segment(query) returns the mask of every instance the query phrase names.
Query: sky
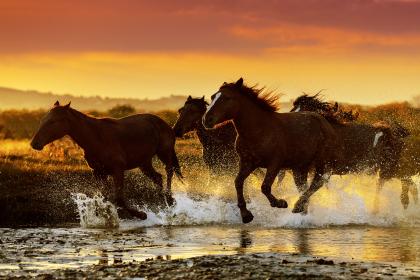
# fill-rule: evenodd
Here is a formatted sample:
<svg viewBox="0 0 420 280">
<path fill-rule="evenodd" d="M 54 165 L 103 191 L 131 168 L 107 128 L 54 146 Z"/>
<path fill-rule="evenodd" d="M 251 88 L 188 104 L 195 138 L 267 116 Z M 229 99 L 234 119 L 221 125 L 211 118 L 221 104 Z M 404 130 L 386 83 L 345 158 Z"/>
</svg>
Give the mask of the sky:
<svg viewBox="0 0 420 280">
<path fill-rule="evenodd" d="M 420 1 L 410 0 L 240 0 L 168 0 L 154 1 L 132 0 L 71 0 L 0 0 L 0 86 L 79 95 L 95 95 L 112 97 L 157 98 L 173 94 L 178 95 L 211 96 L 223 82 L 235 81 L 242 76 L 247 83 L 265 86 L 283 95 L 283 100 L 288 101 L 304 92 L 317 92 L 323 88 L 327 99 L 360 104 L 376 104 L 408 100 L 420 93 Z"/>
</svg>

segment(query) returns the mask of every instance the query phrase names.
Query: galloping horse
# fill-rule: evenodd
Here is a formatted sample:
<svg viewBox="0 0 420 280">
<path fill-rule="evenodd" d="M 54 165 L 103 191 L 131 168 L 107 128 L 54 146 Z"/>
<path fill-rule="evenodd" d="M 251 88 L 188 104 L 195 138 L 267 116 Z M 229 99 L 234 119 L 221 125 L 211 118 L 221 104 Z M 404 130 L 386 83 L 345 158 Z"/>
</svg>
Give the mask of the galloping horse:
<svg viewBox="0 0 420 280">
<path fill-rule="evenodd" d="M 338 108 L 338 104 L 333 105 L 322 100 L 318 94 L 311 96 L 306 94 L 297 98 L 294 102 L 292 112 L 307 111 L 317 112 L 325 117 L 331 124 L 339 136 L 345 144 L 345 151 L 341 161 L 337 162 L 337 166 L 333 166 L 332 173 L 341 175 L 348 173 L 359 172 L 369 169 L 372 171 L 379 171 L 379 180 L 377 186 L 377 197 L 385 181 L 394 178 L 399 178 L 402 183 L 402 187 L 401 202 L 404 208 L 407 208 L 409 203 L 408 191 L 411 190 L 415 203 L 418 199 L 417 194 L 417 190 L 414 183 L 410 177 L 416 174 L 419 171 L 409 172 L 405 170 L 417 170 L 412 168 L 407 168 L 407 161 L 401 162 L 401 152 L 406 149 L 402 138 L 409 136 L 409 131 L 405 128 L 397 123 L 390 125 L 382 122 L 371 125 L 367 124 L 353 123 L 348 123 L 357 119 L 358 114 L 351 111 L 345 111 Z M 402 171 L 401 164 L 405 165 Z"/>
<path fill-rule="evenodd" d="M 173 128 L 176 136 L 181 137 L 186 133 L 192 131 L 196 131 L 199 140 L 203 147 L 203 160 L 209 169 L 211 177 L 226 173 L 233 174 L 237 172 L 239 158 L 234 147 L 237 134 L 234 125 L 230 122 L 211 130 L 206 130 L 202 123 L 202 118 L 207 109 L 208 103 L 203 98 L 193 98 L 189 95 L 183 107 L 178 110 L 179 116 Z"/>
<path fill-rule="evenodd" d="M 288 204 L 285 200 L 275 198 L 271 192 L 271 186 L 276 176 L 281 169 L 291 169 L 298 187 L 303 188 L 306 184 L 306 178 L 308 171 L 311 167 L 315 167 L 315 175 L 310 187 L 305 190 L 295 205 L 292 212 L 296 213 L 304 211 L 311 195 L 317 191 L 324 183 L 323 175 L 330 165 L 333 165 L 339 155 L 340 148 L 337 142 L 337 137 L 333 128 L 323 117 L 315 113 L 278 113 L 277 97 L 273 95 L 255 87 L 249 87 L 243 84 L 243 79 L 241 78 L 235 83 L 225 83 L 220 87 L 219 91 L 212 96 L 212 100 L 203 118 L 203 123 L 206 128 L 211 129 L 217 124 L 232 120 L 238 134 L 235 146 L 240 158 L 240 166 L 238 174 L 235 180 L 238 201 L 243 223 L 250 223 L 253 219 L 253 214 L 247 209 L 243 193 L 244 180 L 258 167 L 268 168 L 261 187 L 262 191 L 269 201 L 272 207 L 287 208 Z"/>
<path fill-rule="evenodd" d="M 237 135 L 235 128 L 232 122 L 227 122 L 213 129 L 209 130 L 203 126 L 202 119 L 207 109 L 208 104 L 203 97 L 201 98 L 193 98 L 189 95 L 183 107 L 178 110 L 179 116 L 173 128 L 176 136 L 181 137 L 186 133 L 192 131 L 196 131 L 199 140 L 203 147 L 203 159 L 210 172 L 210 181 L 222 174 L 234 174 L 238 172 L 239 157 L 235 149 L 235 142 Z M 263 178 L 264 174 L 262 170 L 258 169 L 254 172 Z M 283 179 L 284 173 L 280 172 L 278 177 L 280 182 Z"/>
<path fill-rule="evenodd" d="M 178 177 L 182 177 L 177 157 L 174 150 L 175 136 L 170 126 L 158 117 L 150 114 L 138 114 L 119 119 L 103 118 L 101 119 L 90 117 L 70 107 L 70 103 L 62 107 L 57 100 L 54 106 L 41 121 L 40 127 L 31 141 L 31 146 L 37 150 L 42 150 L 44 146 L 68 134 L 84 151 L 86 161 L 93 170 L 94 176 L 98 179 L 105 179 L 109 175 L 113 175 L 114 185 L 114 196 L 112 200 L 119 206 L 128 210 L 132 215 L 144 219 L 148 218 L 144 212 L 131 209 L 123 198 L 124 182 L 124 171 L 139 167 L 143 172 L 149 178 L 163 191 L 162 175 L 153 168 L 152 158 L 155 154 L 166 165 L 167 183 L 166 197 L 169 202 L 173 201 L 171 193 L 171 183 L 174 171 Z"/>
</svg>

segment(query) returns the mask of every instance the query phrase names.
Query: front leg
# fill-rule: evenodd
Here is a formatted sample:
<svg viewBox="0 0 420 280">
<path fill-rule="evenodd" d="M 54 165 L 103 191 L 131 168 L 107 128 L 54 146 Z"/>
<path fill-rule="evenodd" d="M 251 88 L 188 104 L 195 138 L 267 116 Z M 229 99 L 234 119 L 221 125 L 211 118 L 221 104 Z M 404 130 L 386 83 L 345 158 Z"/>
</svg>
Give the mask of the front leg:
<svg viewBox="0 0 420 280">
<path fill-rule="evenodd" d="M 262 193 L 266 196 L 269 201 L 271 206 L 273 207 L 282 208 L 287 208 L 288 206 L 287 202 L 286 201 L 282 199 L 278 199 L 273 196 L 271 190 L 272 185 L 280 169 L 277 167 L 272 166 L 272 167 L 267 168 L 267 171 L 263 182 L 261 187 Z"/>
<path fill-rule="evenodd" d="M 244 162 L 241 158 L 239 166 L 239 171 L 235 180 L 235 186 L 237 194 L 238 206 L 239 207 L 243 223 L 248 223 L 252 221 L 253 220 L 253 216 L 251 212 L 246 208 L 246 204 L 243 192 L 243 186 L 246 178 L 255 170 L 255 166 L 252 163 L 248 162 Z"/>
<path fill-rule="evenodd" d="M 124 170 L 120 169 L 116 169 L 118 170 L 114 170 L 113 174 L 114 186 L 114 191 L 116 199 L 115 201 L 117 205 L 118 206 L 128 211 L 132 216 L 137 217 L 143 220 L 147 219 L 147 215 L 145 212 L 136 210 L 129 207 L 126 202 L 124 198 Z"/>
</svg>

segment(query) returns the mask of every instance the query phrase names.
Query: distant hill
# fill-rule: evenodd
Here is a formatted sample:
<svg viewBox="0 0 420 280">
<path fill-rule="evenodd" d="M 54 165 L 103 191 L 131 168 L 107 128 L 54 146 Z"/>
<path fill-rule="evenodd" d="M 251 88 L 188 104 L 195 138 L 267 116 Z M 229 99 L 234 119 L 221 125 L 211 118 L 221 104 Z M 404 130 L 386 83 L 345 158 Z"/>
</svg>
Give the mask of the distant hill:
<svg viewBox="0 0 420 280">
<path fill-rule="evenodd" d="M 141 99 L 119 98 L 105 98 L 97 96 L 88 97 L 76 96 L 68 94 L 64 95 L 59 95 L 51 93 L 44 93 L 36 91 L 26 91 L 9 88 L 0 87 L 0 110 L 13 109 L 46 109 L 51 107 L 56 100 L 59 100 L 63 104 L 70 101 L 75 108 L 84 111 L 93 110 L 102 111 L 107 110 L 117 105 L 129 104 L 139 110 L 151 112 L 165 110 L 174 110 L 180 108 L 184 103 L 186 99 L 186 96 L 177 96 L 173 95 L 156 99 Z"/>
<path fill-rule="evenodd" d="M 15 109 L 27 109 L 31 110 L 36 109 L 49 109 L 58 99 L 62 105 L 70 101 L 73 107 L 83 111 L 92 111 L 90 110 L 103 111 L 108 110 L 117 105 L 129 104 L 140 111 L 151 112 L 166 110 L 177 110 L 183 105 L 187 97 L 188 96 L 175 95 L 171 95 L 167 97 L 163 97 L 156 99 L 113 98 L 95 96 L 87 97 L 71 95 L 71 94 L 60 95 L 52 93 L 44 93 L 32 90 L 28 91 L 21 90 L 3 87 L 0 87 L 0 110 Z M 291 101 L 287 102 L 282 102 L 280 111 L 288 111 L 292 106 Z"/>
</svg>

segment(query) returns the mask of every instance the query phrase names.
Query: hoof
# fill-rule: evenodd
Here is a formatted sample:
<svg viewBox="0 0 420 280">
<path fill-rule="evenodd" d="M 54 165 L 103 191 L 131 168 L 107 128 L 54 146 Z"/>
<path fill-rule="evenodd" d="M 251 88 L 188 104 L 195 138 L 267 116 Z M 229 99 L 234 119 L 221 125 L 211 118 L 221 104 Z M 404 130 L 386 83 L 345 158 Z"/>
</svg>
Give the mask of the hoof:
<svg viewBox="0 0 420 280">
<path fill-rule="evenodd" d="M 292 213 L 301 213 L 307 211 L 307 209 L 308 199 L 304 198 L 301 197 L 296 203 L 294 206 L 294 210 L 293 208 Z"/>
<path fill-rule="evenodd" d="M 142 220 L 146 220 L 147 219 L 147 215 L 146 213 L 142 211 L 131 210 L 129 211 L 131 215 Z"/>
<path fill-rule="evenodd" d="M 250 211 L 246 210 L 242 211 L 241 209 L 241 214 L 243 223 L 249 223 L 253 220 L 254 216 L 253 215 Z"/>
<path fill-rule="evenodd" d="M 165 194 L 165 200 L 168 206 L 173 206 L 175 204 L 175 200 L 172 196 L 171 194 Z"/>
<path fill-rule="evenodd" d="M 288 208 L 288 204 L 286 200 L 282 199 L 276 199 L 276 200 L 270 203 L 271 207 L 284 208 Z"/>
</svg>

